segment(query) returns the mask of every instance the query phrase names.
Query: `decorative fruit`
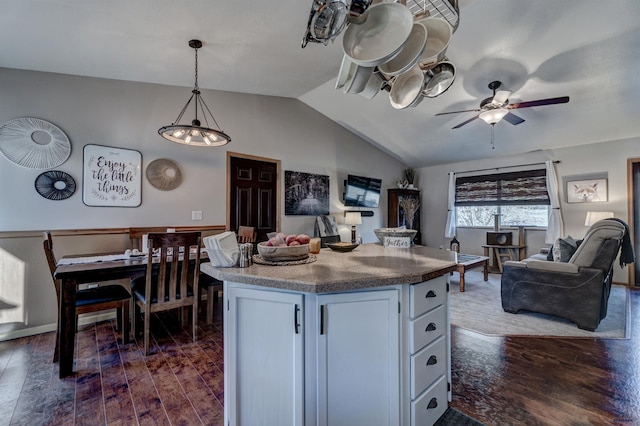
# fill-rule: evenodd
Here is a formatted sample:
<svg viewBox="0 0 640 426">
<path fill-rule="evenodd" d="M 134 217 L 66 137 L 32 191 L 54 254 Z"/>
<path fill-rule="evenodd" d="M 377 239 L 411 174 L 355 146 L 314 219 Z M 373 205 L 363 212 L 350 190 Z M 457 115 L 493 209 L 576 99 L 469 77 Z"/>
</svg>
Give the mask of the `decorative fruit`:
<svg viewBox="0 0 640 426">
<path fill-rule="evenodd" d="M 287 235 L 283 233 L 279 233 L 274 236 L 264 243 L 265 246 L 272 246 L 276 247 L 287 246 L 296 246 L 310 243 L 310 237 L 305 234 L 293 234 Z"/>
<path fill-rule="evenodd" d="M 286 236 L 285 241 L 287 245 L 291 245 L 292 242 L 296 240 L 296 236 L 298 235 L 292 234 Z"/>
<path fill-rule="evenodd" d="M 304 234 L 298 234 L 296 237 L 296 241 L 297 241 L 301 244 L 307 244 L 310 242 L 310 238 L 308 235 Z"/>
</svg>

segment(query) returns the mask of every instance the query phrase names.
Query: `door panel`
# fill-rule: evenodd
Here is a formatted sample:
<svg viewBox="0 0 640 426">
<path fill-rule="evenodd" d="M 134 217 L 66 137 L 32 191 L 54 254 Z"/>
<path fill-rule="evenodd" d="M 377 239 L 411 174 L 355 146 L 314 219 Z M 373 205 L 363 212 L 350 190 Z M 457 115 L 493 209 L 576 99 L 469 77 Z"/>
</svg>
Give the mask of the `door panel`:
<svg viewBox="0 0 640 426">
<path fill-rule="evenodd" d="M 257 234 L 257 241 L 267 241 L 267 233 L 277 231 L 277 202 L 278 180 L 278 163 L 256 159 L 230 156 L 229 167 L 230 183 L 229 222 L 229 229 L 237 232 L 238 226 L 252 226 L 256 228 Z"/>
<path fill-rule="evenodd" d="M 631 218 L 629 224 L 632 242 L 636 256 L 636 262 L 629 266 L 630 272 L 630 285 L 635 286 L 640 286 L 640 262 L 638 258 L 640 251 L 640 159 L 628 159 L 628 173 L 629 177 L 628 182 L 629 186 L 628 191 L 629 207 Z"/>
</svg>

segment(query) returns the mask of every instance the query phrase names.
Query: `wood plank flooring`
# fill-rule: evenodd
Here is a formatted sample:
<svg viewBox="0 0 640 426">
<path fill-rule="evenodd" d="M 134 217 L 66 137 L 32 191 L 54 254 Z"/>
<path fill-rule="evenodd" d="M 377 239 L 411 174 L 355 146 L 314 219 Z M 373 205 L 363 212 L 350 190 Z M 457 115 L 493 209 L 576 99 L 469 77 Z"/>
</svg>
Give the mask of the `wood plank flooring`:
<svg viewBox="0 0 640 426">
<path fill-rule="evenodd" d="M 51 362 L 54 342 L 53 332 L 0 343 L 0 425 L 223 425 L 223 336 L 220 309 L 216 309 L 216 318 L 213 325 L 200 324 L 198 342 L 192 343 L 189 330 L 178 326 L 174 316 L 163 314 L 152 321 L 152 354 L 145 358 L 141 344 L 133 343 L 122 345 L 115 330 L 115 320 L 81 327 L 77 335 L 74 377 L 58 379 L 58 365 Z M 453 407 L 488 425 L 640 425 L 640 290 L 631 290 L 631 338 L 616 340 L 549 338 L 514 338 L 488 337 L 454 327 L 452 331 L 452 364 Z"/>
</svg>

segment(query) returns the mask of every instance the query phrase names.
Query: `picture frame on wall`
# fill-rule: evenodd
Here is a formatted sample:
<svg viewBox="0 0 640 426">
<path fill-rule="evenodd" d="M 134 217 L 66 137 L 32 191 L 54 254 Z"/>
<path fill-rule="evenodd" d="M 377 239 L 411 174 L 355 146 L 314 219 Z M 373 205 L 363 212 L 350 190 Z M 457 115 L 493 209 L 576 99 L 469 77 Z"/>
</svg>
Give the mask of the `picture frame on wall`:
<svg viewBox="0 0 640 426">
<path fill-rule="evenodd" d="M 566 185 L 567 203 L 580 203 L 603 202 L 608 201 L 608 183 L 606 178 L 596 178 L 598 179 L 567 180 Z"/>
<path fill-rule="evenodd" d="M 83 147 L 83 203 L 88 206 L 111 207 L 138 207 L 141 203 L 142 175 L 142 156 L 139 151 L 91 144 Z"/>
<path fill-rule="evenodd" d="M 316 216 L 329 214 L 329 176 L 293 171 L 285 171 L 285 215 L 311 215 Z"/>
</svg>

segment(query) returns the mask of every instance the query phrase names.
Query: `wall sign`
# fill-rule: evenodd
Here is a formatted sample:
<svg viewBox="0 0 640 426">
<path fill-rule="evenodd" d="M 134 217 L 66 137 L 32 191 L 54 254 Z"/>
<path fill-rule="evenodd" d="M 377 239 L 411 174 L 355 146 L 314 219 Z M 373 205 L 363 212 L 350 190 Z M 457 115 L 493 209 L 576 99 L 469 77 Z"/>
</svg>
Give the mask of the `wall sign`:
<svg viewBox="0 0 640 426">
<path fill-rule="evenodd" d="M 411 237 L 405 237 L 385 236 L 384 239 L 384 247 L 407 248 L 411 247 Z"/>
<path fill-rule="evenodd" d="M 141 170 L 142 157 L 140 152 L 133 150 L 96 145 L 85 145 L 83 161 L 84 166 L 83 181 L 83 201 L 87 206 L 138 207 L 141 203 L 141 189 L 142 185 Z"/>
</svg>

